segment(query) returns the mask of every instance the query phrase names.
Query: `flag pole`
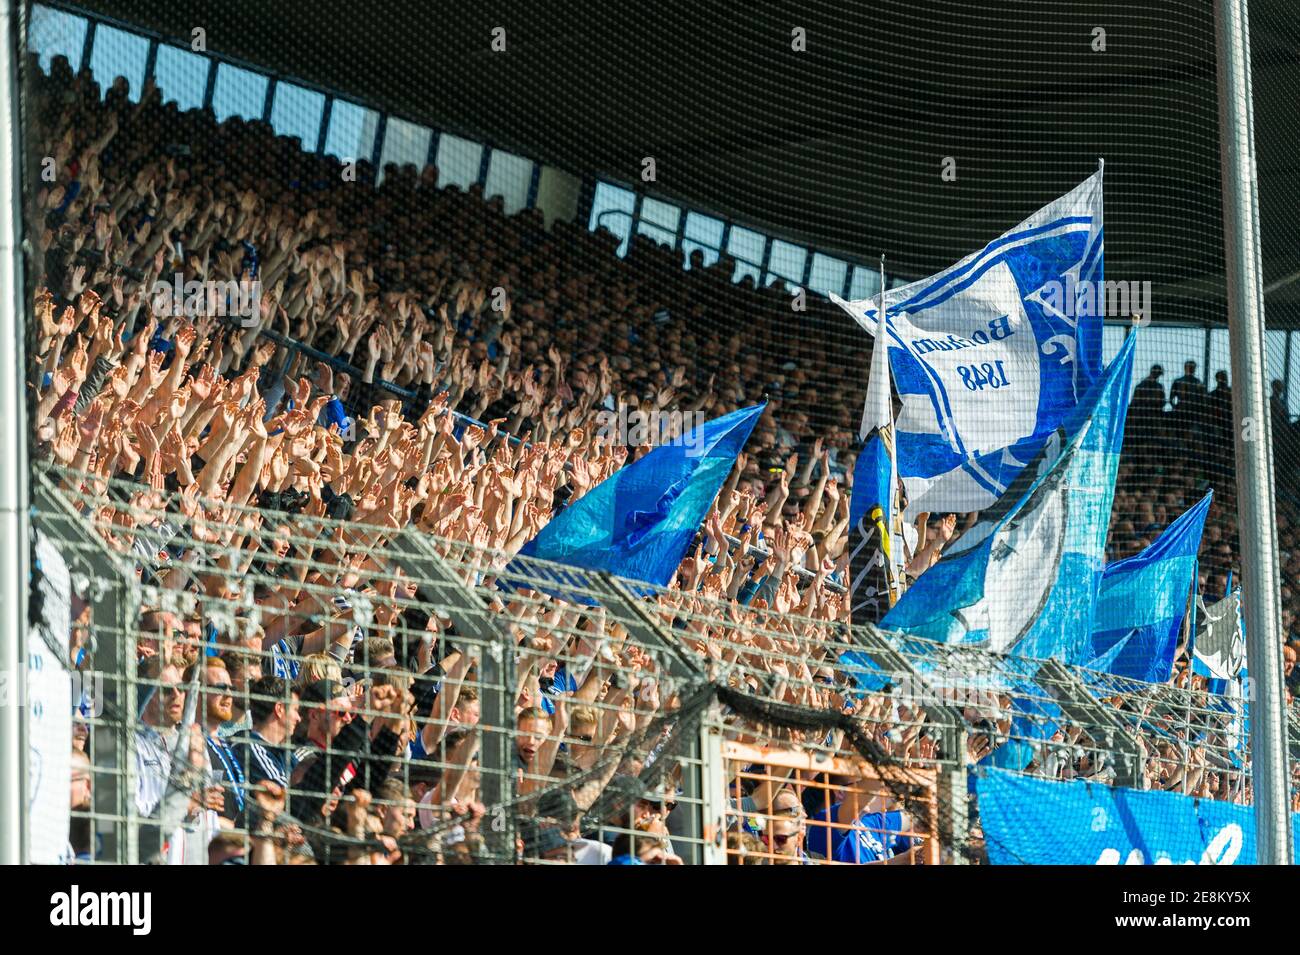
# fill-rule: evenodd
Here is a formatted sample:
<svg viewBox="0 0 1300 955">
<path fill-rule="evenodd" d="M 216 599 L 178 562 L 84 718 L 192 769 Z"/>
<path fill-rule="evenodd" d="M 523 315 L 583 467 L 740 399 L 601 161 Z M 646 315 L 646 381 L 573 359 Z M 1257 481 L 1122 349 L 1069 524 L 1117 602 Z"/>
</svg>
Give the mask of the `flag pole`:
<svg viewBox="0 0 1300 955">
<path fill-rule="evenodd" d="M 21 54 L 19 12 L 23 5 L 0 0 L 0 139 L 0 536 L 0 671 L 21 687 L 25 685 L 27 668 L 26 648 L 29 542 L 28 502 L 29 496 L 25 433 L 28 422 L 24 386 L 24 318 L 26 311 L 22 241 L 22 140 L 18 58 Z M 29 710 L 10 699 L 0 704 L 0 865 L 27 863 L 30 852 L 27 803 Z"/>
<path fill-rule="evenodd" d="M 1196 615 L 1202 601 L 1199 592 L 1199 560 L 1194 563 L 1192 588 L 1189 594 L 1188 608 L 1184 618 L 1183 652 L 1186 657 L 1189 671 L 1188 683 L 1190 687 L 1193 672 L 1197 625 L 1199 621 Z"/>
<path fill-rule="evenodd" d="M 898 480 L 894 426 L 892 412 L 892 385 L 887 389 L 890 405 L 890 423 L 884 438 L 888 452 L 887 456 L 890 463 L 889 494 L 889 520 L 888 531 L 892 537 L 897 530 L 900 544 L 902 540 L 901 514 L 899 509 Z M 891 545 L 885 552 L 889 555 L 887 562 L 888 600 L 891 609 L 901 597 L 903 578 L 899 564 L 903 554 L 894 555 L 894 549 Z M 888 342 L 886 329 L 885 278 L 884 264 L 885 254 L 881 252 L 879 264 L 880 290 L 875 347 L 885 347 L 887 356 Z M 882 366 L 888 374 L 889 365 L 887 357 Z"/>
</svg>

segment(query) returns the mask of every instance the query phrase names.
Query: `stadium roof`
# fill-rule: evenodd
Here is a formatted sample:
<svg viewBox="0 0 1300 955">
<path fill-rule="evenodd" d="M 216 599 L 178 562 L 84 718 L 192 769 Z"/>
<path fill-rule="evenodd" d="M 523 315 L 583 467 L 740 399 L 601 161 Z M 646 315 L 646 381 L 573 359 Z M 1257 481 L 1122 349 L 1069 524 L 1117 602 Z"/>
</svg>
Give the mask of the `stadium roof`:
<svg viewBox="0 0 1300 955">
<path fill-rule="evenodd" d="M 707 0 L 686 3 L 486 2 L 448 7 L 405 0 L 195 3 L 185 0 L 86 0 L 82 7 L 188 42 L 192 26 L 206 29 L 208 49 L 383 106 L 416 121 L 469 135 L 573 171 L 638 183 L 643 156 L 657 159 L 657 192 L 791 238 L 865 259 L 887 252 L 892 272 L 919 277 L 953 262 L 1094 172 L 1098 156 L 1106 159 L 1107 277 L 1153 281 L 1155 320 L 1223 322 L 1222 234 L 1212 5 L 1204 0 L 876 0 L 864 4 L 807 0 L 800 5 Z M 1300 68 L 1293 0 L 1253 0 L 1251 5 L 1256 126 L 1265 266 L 1269 325 L 1300 326 L 1300 164 L 1296 113 Z M 791 51 L 792 28 L 807 29 L 807 53 Z M 491 52 L 492 28 L 506 28 L 506 53 Z M 956 159 L 957 181 L 940 180 L 941 161 Z M 1093 50 L 1096 27 L 1106 30 L 1104 52 Z"/>
</svg>

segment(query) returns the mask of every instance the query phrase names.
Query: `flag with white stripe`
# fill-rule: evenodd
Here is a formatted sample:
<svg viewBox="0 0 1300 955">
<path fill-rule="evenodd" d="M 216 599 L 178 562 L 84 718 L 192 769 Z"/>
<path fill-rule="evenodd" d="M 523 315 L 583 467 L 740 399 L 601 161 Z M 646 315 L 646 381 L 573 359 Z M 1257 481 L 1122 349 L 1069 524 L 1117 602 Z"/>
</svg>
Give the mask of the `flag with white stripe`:
<svg viewBox="0 0 1300 955">
<path fill-rule="evenodd" d="M 1100 379 L 1063 426 L 1059 455 L 1051 442 L 1029 467 L 1024 468 L 1009 491 L 946 551 L 940 560 L 917 579 L 881 622 L 881 626 L 939 642 L 979 644 L 998 652 L 1081 664 L 1091 659 L 1093 625 L 1130 389 L 1136 334 L 1128 336 L 1104 378 Z"/>
<path fill-rule="evenodd" d="M 1238 677 L 1245 664 L 1245 645 L 1241 622 L 1240 591 L 1234 591 L 1217 602 L 1202 609 L 1195 637 L 1193 660 L 1194 673 L 1216 680 L 1233 680 Z"/>
<path fill-rule="evenodd" d="M 1103 250 L 1101 169 L 1095 175 L 980 250 L 939 274 L 858 302 L 831 297 L 874 336 L 879 309 L 886 310 L 890 365 L 902 406 L 896 425 L 897 465 L 908 497 L 906 520 L 921 512 L 973 512 L 991 506 L 1077 405 L 1101 374 Z"/>
</svg>

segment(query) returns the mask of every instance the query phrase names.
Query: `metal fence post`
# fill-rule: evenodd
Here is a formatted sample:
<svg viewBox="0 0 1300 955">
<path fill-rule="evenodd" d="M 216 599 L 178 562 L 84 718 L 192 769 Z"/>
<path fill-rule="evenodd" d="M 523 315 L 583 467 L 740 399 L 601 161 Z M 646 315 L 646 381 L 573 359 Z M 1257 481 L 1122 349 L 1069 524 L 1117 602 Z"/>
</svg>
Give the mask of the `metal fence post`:
<svg viewBox="0 0 1300 955">
<path fill-rule="evenodd" d="M 905 680 L 921 698 L 921 706 L 930 721 L 942 729 L 941 743 L 942 761 L 937 773 L 938 826 L 941 849 L 946 862 L 959 865 L 968 863 L 967 726 L 959 711 L 943 702 L 942 694 L 931 691 L 928 684 L 906 658 L 888 643 L 882 632 L 867 624 L 850 628 L 851 639 L 863 648 L 874 664 L 893 679 Z"/>
<path fill-rule="evenodd" d="M 20 51 L 19 4 L 4 0 L 0 10 L 0 296 L 0 421 L 0 596 L 0 668 L 19 679 L 25 679 L 27 661 L 25 651 L 28 563 L 26 432 L 24 333 L 24 265 L 22 243 L 20 111 L 18 61 L 14 54 Z M 14 865 L 27 860 L 26 819 L 25 710 L 7 702 L 0 706 L 0 863 Z"/>
<path fill-rule="evenodd" d="M 515 762 L 512 743 L 514 731 L 513 696 L 509 688 L 514 642 L 510 633 L 484 605 L 480 596 L 469 589 L 455 572 L 420 533 L 407 529 L 397 536 L 402 546 L 395 551 L 395 561 L 404 571 L 428 586 L 421 588 L 431 592 L 435 606 L 450 616 L 458 631 L 481 645 L 482 653 L 479 665 L 482 740 L 479 751 L 480 787 L 483 804 L 488 807 L 490 818 L 484 838 L 492 859 L 508 863 L 513 862 L 515 855 L 514 821 L 511 809 L 515 798 Z"/>
<path fill-rule="evenodd" d="M 725 856 L 712 859 L 710 827 L 725 817 L 714 812 L 710 800 L 721 796 L 726 783 L 721 778 L 721 724 L 716 700 L 710 704 L 709 715 L 701 721 L 698 732 L 691 738 L 687 754 L 697 771 L 683 774 L 683 795 L 701 810 L 684 817 L 680 834 L 690 848 L 690 858 L 683 860 L 690 864 L 725 864 Z M 622 581 L 606 572 L 590 576 L 591 583 L 608 610 L 617 614 L 635 640 L 646 647 L 658 647 L 662 652 L 670 674 L 678 678 L 703 679 L 703 672 L 672 635 L 666 632 Z M 716 786 L 711 773 L 719 774 Z"/>
<path fill-rule="evenodd" d="M 115 821 L 104 841 L 104 858 L 120 863 L 135 864 L 139 862 L 139 840 L 135 799 L 135 730 L 137 723 L 136 673 L 132 639 L 139 603 L 139 590 L 131 571 L 97 534 L 92 525 L 65 500 L 44 475 L 33 484 L 32 495 L 35 521 L 58 545 L 72 575 L 84 578 L 86 593 L 81 594 L 91 602 L 92 659 L 97 673 L 105 675 L 103 700 L 96 700 L 105 719 L 94 725 L 92 763 L 95 774 L 94 799 L 95 813 L 111 817 Z"/>
<path fill-rule="evenodd" d="M 95 667 L 111 675 L 105 682 L 106 689 L 111 687 L 103 704 L 105 713 L 112 707 L 120 722 L 109 735 L 117 783 L 104 798 L 121 822 L 114 826 L 117 843 L 112 854 L 123 863 L 131 865 L 139 864 L 139 828 L 136 803 L 135 727 L 137 714 L 137 688 L 133 654 L 126 652 L 125 635 L 133 632 L 135 602 L 129 598 L 125 583 L 120 577 L 106 574 L 108 567 L 97 571 L 108 584 L 100 598 L 95 600 L 92 615 L 96 637 Z M 95 795 L 98 809 L 101 787 L 97 787 Z"/>
<path fill-rule="evenodd" d="M 700 724 L 697 745 L 700 762 L 701 838 L 702 849 L 700 863 L 704 865 L 726 865 L 726 816 L 728 807 L 727 784 L 722 747 L 724 727 L 720 713 L 720 703 L 714 698 Z"/>
<path fill-rule="evenodd" d="M 1266 355 L 1257 171 L 1255 161 L 1247 0 L 1217 0 L 1215 5 L 1225 258 L 1237 475 L 1244 618 L 1250 674 L 1256 687 L 1250 728 L 1258 858 L 1260 864 L 1290 864 L 1292 851 L 1282 668 L 1280 590 Z"/>
<path fill-rule="evenodd" d="M 944 864 L 959 865 L 969 864 L 969 817 L 968 772 L 965 762 L 967 747 L 967 734 L 963 724 L 958 724 L 953 734 L 955 749 L 951 757 L 946 756 L 937 773 L 938 827 Z"/>
</svg>

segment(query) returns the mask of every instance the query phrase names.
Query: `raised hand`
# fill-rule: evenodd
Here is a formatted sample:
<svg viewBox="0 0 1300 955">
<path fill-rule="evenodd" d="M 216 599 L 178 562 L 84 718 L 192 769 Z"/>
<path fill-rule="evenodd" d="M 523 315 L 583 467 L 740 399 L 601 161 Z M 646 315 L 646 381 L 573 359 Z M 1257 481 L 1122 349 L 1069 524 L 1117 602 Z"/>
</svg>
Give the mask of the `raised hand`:
<svg viewBox="0 0 1300 955">
<path fill-rule="evenodd" d="M 80 315 L 85 317 L 98 312 L 101 305 L 101 301 L 97 293 L 90 289 L 87 289 L 77 297 L 77 310 Z M 78 266 L 77 275 L 84 276 L 85 266 Z"/>
<path fill-rule="evenodd" d="M 291 393 L 295 408 L 300 409 L 305 411 L 309 403 L 312 388 L 311 383 L 307 377 L 300 377 L 293 387 Z"/>
<path fill-rule="evenodd" d="M 486 437 L 484 430 L 477 426 L 470 426 L 464 431 L 461 442 L 462 449 L 466 452 L 471 452 L 482 444 Z"/>
<path fill-rule="evenodd" d="M 215 369 L 209 364 L 204 364 L 199 368 L 197 376 L 191 376 L 187 382 L 192 394 L 201 401 L 206 401 L 213 392 L 213 387 L 216 382 Z"/>
<path fill-rule="evenodd" d="M 167 409 L 168 413 L 173 420 L 178 421 L 183 418 L 190 399 L 190 385 L 187 383 L 175 392 L 169 400 Z"/>
<path fill-rule="evenodd" d="M 157 389 L 165 379 L 166 373 L 163 368 L 164 356 L 162 352 L 150 352 L 144 373 L 151 392 Z"/>
<path fill-rule="evenodd" d="M 94 445 L 103 420 L 104 406 L 100 398 L 96 398 L 90 405 L 86 412 L 78 423 L 78 429 L 81 440 L 80 444 L 83 450 L 90 450 Z"/>
<path fill-rule="evenodd" d="M 788 564 L 791 558 L 792 542 L 789 535 L 784 528 L 779 526 L 773 530 L 770 539 L 770 547 L 772 555 L 779 563 Z"/>
<path fill-rule="evenodd" d="M 173 342 L 177 355 L 176 360 L 182 360 L 189 355 L 197 338 L 197 331 L 191 324 L 185 324 L 173 335 Z"/>
</svg>

